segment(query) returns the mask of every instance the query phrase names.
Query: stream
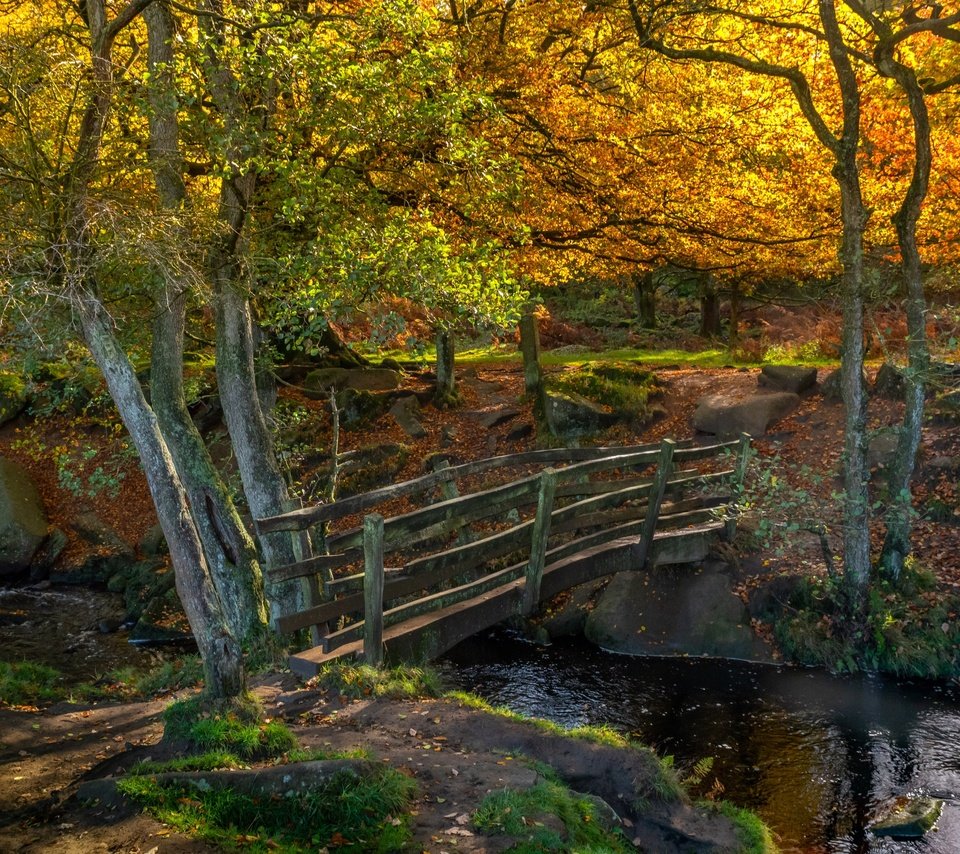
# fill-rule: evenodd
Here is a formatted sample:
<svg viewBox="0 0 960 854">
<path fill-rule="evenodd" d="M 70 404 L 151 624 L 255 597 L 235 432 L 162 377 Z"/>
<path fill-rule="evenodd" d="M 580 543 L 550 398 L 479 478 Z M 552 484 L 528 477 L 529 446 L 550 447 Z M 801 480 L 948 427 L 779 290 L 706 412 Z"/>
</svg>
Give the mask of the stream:
<svg viewBox="0 0 960 854">
<path fill-rule="evenodd" d="M 608 724 L 654 747 L 660 755 L 672 755 L 679 769 L 689 768 L 703 757 L 715 758 L 708 783 L 717 778 L 724 788 L 722 798 L 757 811 L 780 838 L 783 852 L 917 852 L 921 854 L 958 854 L 960 850 L 960 688 L 917 682 L 897 681 L 871 676 L 836 677 L 820 670 L 765 666 L 715 659 L 627 657 L 604 652 L 581 640 L 567 640 L 540 648 L 499 630 L 461 643 L 440 664 L 447 679 L 495 704 L 565 725 Z M 936 831 L 911 841 L 876 838 L 866 830 L 878 807 L 897 796 L 922 793 L 943 798 L 946 803 Z"/>
</svg>

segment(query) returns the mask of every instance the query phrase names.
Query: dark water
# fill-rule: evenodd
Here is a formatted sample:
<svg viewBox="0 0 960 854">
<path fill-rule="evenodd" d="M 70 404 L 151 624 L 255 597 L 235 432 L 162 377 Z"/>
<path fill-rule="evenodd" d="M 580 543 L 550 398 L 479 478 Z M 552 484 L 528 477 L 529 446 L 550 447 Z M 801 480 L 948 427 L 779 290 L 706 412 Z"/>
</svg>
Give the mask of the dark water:
<svg viewBox="0 0 960 854">
<path fill-rule="evenodd" d="M 0 588 L 0 660 L 13 663 L 27 661 L 55 667 L 64 674 L 66 684 L 95 680 L 114 670 L 130 667 L 149 669 L 170 654 L 160 650 L 143 650 L 128 642 L 126 631 L 102 633 L 99 624 L 103 621 L 119 622 L 124 616 L 123 598 L 116 594 L 80 587 L 65 586 L 43 590 L 32 588 Z"/>
<path fill-rule="evenodd" d="M 465 689 L 522 713 L 547 718 L 567 726 L 606 723 L 655 747 L 661 755 L 673 755 L 681 768 L 709 756 L 715 760 L 711 774 L 723 783 L 725 799 L 756 810 L 781 838 L 784 852 L 921 852 L 925 854 L 960 854 L 960 692 L 956 688 L 899 682 L 872 677 L 834 677 L 821 671 L 771 667 L 708 659 L 654 659 L 612 655 L 575 640 L 541 649 L 501 633 L 472 639 L 453 650 L 442 663 L 446 674 Z M 929 793 L 947 801 L 937 830 L 918 842 L 874 838 L 865 830 L 879 807 L 898 795 Z"/>
</svg>

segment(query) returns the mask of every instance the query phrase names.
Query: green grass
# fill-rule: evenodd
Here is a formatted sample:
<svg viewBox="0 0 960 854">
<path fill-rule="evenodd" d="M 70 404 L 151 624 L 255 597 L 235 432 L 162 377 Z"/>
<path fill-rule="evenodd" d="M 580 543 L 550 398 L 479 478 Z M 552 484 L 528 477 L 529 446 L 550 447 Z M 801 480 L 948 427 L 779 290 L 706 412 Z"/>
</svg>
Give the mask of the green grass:
<svg viewBox="0 0 960 854">
<path fill-rule="evenodd" d="M 771 831 L 755 813 L 724 801 L 718 802 L 703 801 L 699 804 L 705 808 L 718 812 L 733 822 L 740 846 L 738 854 L 775 854 L 779 850 L 774 841 Z"/>
<path fill-rule="evenodd" d="M 629 750 L 643 753 L 649 757 L 654 772 L 651 780 L 647 781 L 649 788 L 647 794 L 661 801 L 675 801 L 685 798 L 685 793 L 672 764 L 672 759 L 661 760 L 649 747 L 632 740 L 607 725 L 586 725 L 570 728 L 565 728 L 549 720 L 528 717 L 504 707 L 495 707 L 475 695 L 466 692 L 454 691 L 443 695 L 467 708 L 492 714 L 520 723 L 531 725 L 544 733 L 587 741 L 623 750 Z"/>
<path fill-rule="evenodd" d="M 205 697 L 198 696 L 171 704 L 164 712 L 165 728 L 164 737 L 171 740 L 184 741 L 193 749 L 199 752 L 223 751 L 248 760 L 283 756 L 298 747 L 295 737 L 281 721 L 262 719 L 259 707 L 250 700 L 224 712 L 207 711 Z"/>
<path fill-rule="evenodd" d="M 0 703 L 12 705 L 35 705 L 59 700 L 66 696 L 66 691 L 62 683 L 62 675 L 54 668 L 29 662 L 12 663 L 0 662 Z"/>
<path fill-rule="evenodd" d="M 149 777 L 132 776 L 117 785 L 120 790 L 161 821 L 184 833 L 227 850 L 294 852 L 314 852 L 329 847 L 345 854 L 364 852 L 392 852 L 403 850 L 410 838 L 409 817 L 404 814 L 415 792 L 414 781 L 392 769 L 376 768 L 370 775 L 361 777 L 344 772 L 306 793 L 299 793 L 280 798 L 258 798 L 240 794 L 226 788 L 201 790 L 187 785 L 160 785 Z"/>
<path fill-rule="evenodd" d="M 554 779 L 547 779 L 524 791 L 506 789 L 488 794 L 473 815 L 473 824 L 479 830 L 490 835 L 505 835 L 519 839 L 518 843 L 508 850 L 517 854 L 563 851 L 584 853 L 589 852 L 627 852 L 635 850 L 621 834 L 606 830 L 598 815 L 596 806 L 591 800 L 578 796 Z M 565 830 L 560 834 L 553 821 L 549 827 L 545 819 L 552 816 L 560 820 Z"/>
<path fill-rule="evenodd" d="M 397 699 L 415 699 L 429 697 L 439 697 L 443 691 L 440 676 L 434 669 L 427 667 L 400 666 L 391 668 L 378 669 L 367 665 L 352 665 L 341 663 L 335 663 L 324 666 L 312 684 L 339 695 L 355 699 L 365 697 L 385 697 Z"/>
</svg>

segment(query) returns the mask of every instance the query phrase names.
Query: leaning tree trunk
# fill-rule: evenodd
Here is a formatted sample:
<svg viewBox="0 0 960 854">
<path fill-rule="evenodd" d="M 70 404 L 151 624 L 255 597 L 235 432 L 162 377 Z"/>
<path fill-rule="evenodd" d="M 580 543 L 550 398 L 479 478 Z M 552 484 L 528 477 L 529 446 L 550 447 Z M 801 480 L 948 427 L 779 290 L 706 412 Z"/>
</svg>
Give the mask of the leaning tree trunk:
<svg viewBox="0 0 960 854">
<path fill-rule="evenodd" d="M 222 268 L 214 274 L 216 294 L 217 374 L 219 391 L 248 506 L 255 519 L 277 515 L 286 511 L 287 488 L 274 452 L 273 440 L 260 407 L 257 390 L 251 318 L 249 303 L 227 271 Z M 302 608 L 301 588 L 297 581 L 270 583 L 268 575 L 267 593 L 272 621 Z M 260 543 L 266 563 L 273 567 L 292 563 L 296 560 L 291 536 L 284 532 L 260 536 Z"/>
<path fill-rule="evenodd" d="M 216 229 L 209 248 L 209 274 L 214 294 L 218 388 L 248 507 L 255 518 L 277 515 L 286 510 L 287 488 L 273 450 L 273 441 L 260 406 L 257 384 L 252 321 L 244 265 L 245 229 L 256 186 L 256 173 L 248 162 L 252 153 L 247 140 L 255 128 L 264 133 L 273 109 L 264 93 L 240 86 L 225 56 L 229 23 L 216 0 L 202 0 L 197 24 L 207 37 L 204 52 L 204 74 L 210 96 L 224 122 L 226 139 L 233 140 L 224 152 L 217 152 L 235 171 L 221 179 Z M 301 586 L 298 582 L 271 583 L 268 575 L 266 590 L 272 621 L 302 608 Z M 295 558 L 292 537 L 283 532 L 260 537 L 259 541 L 265 561 L 271 567 L 292 563 Z"/>
<path fill-rule="evenodd" d="M 160 270 L 151 359 L 151 400 L 162 433 L 174 459 L 179 476 L 187 492 L 192 515 L 224 611 L 234 636 L 248 645 L 260 644 L 267 620 L 262 578 L 255 546 L 247 532 L 189 414 L 183 388 L 183 365 L 186 292 L 174 270 Z M 156 2 L 144 12 L 148 35 L 148 65 L 150 72 L 149 158 L 162 207 L 174 216 L 180 215 L 186 199 L 173 80 L 173 49 L 174 21 L 168 8 Z"/>
<path fill-rule="evenodd" d="M 897 449 L 888 474 L 890 505 L 886 520 L 887 527 L 880 565 L 895 580 L 899 578 L 906 557 L 910 552 L 912 505 L 911 480 L 921 439 L 925 398 L 925 384 L 930 366 L 930 356 L 926 332 L 926 303 L 923 284 L 921 260 L 917 244 L 916 231 L 922 205 L 927 193 L 932 159 L 929 119 L 924 93 L 913 71 L 893 59 L 893 47 L 887 53 L 877 52 L 881 73 L 895 79 L 906 95 L 913 125 L 915 157 L 912 179 L 900 208 L 893 218 L 901 255 L 901 266 L 907 297 L 906 307 L 908 363 L 904 419 L 899 431 Z"/>
<path fill-rule="evenodd" d="M 133 368 L 113 333 L 111 323 L 98 299 L 89 293 L 80 293 L 74 300 L 80 317 L 85 340 L 106 381 L 111 396 L 138 452 L 163 532 L 169 547 L 177 591 L 200 651 L 205 673 L 205 693 L 212 699 L 224 699 L 239 696 L 246 690 L 242 653 L 239 643 L 231 633 L 208 569 L 200 539 L 191 517 L 187 498 L 153 412 L 147 404 Z"/>
</svg>

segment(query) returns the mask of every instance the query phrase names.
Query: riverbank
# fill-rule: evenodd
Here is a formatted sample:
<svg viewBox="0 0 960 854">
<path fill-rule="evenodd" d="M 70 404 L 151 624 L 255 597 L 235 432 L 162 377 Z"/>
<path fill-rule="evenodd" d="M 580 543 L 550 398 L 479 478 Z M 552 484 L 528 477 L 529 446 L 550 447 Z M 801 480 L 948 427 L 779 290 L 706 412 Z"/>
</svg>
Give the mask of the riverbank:
<svg viewBox="0 0 960 854">
<path fill-rule="evenodd" d="M 747 837 L 757 826 L 743 824 L 712 808 L 692 805 L 680 792 L 675 774 L 646 748 L 628 745 L 610 731 L 587 731 L 574 738 L 556 728 L 495 713 L 464 697 L 405 699 L 369 696 L 349 698 L 334 688 L 294 687 L 289 675 L 273 674 L 259 679 L 255 689 L 268 715 L 287 722 L 303 749 L 340 754 L 361 751 L 374 762 L 395 769 L 415 782 L 417 792 L 400 820 L 409 822 L 410 836 L 405 851 L 503 852 L 522 842 L 525 832 L 483 832 L 476 815 L 489 794 L 506 790 L 528 792 L 552 774 L 588 801 L 627 845 L 660 852 L 687 850 L 738 851 L 765 850 Z M 162 740 L 162 710 L 170 700 L 84 707 L 61 703 L 46 710 L 0 709 L 3 742 L 0 748 L 0 810 L 7 817 L 0 829 L 0 851 L 77 853 L 104 850 L 175 852 L 217 850 L 173 831 L 126 803 L 115 810 L 106 804 L 81 804 L 75 793 L 82 782 L 121 774 L 138 762 L 171 758 L 176 749 Z M 530 815 L 521 826 L 534 831 L 544 826 L 563 837 L 563 821 L 548 815 Z"/>
</svg>

